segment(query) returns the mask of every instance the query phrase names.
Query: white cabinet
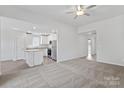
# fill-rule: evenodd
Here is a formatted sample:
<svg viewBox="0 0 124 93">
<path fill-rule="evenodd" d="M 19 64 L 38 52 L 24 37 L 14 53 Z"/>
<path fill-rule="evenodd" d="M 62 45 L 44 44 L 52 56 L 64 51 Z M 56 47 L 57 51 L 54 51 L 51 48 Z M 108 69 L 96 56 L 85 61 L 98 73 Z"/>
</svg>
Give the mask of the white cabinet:
<svg viewBox="0 0 124 93">
<path fill-rule="evenodd" d="M 33 57 L 34 55 L 34 65 L 39 65 L 43 63 L 43 52 L 41 51 L 36 51 L 38 52 L 34 52 Z"/>
<path fill-rule="evenodd" d="M 34 65 L 34 52 L 29 52 L 31 51 L 25 53 L 26 55 L 26 62 L 30 67 Z"/>
<path fill-rule="evenodd" d="M 26 58 L 26 63 L 29 64 L 27 65 L 31 67 L 34 66 L 39 65 L 43 63 L 43 51 L 39 49 L 33 49 L 29 50 L 25 50 Z"/>
</svg>

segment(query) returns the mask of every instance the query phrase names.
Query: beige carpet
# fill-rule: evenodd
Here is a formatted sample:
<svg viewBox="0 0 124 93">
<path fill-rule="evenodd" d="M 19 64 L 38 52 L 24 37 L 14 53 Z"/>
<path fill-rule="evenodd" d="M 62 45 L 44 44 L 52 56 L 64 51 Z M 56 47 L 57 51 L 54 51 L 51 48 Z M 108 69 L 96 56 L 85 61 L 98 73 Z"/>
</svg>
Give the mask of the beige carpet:
<svg viewBox="0 0 124 93">
<path fill-rule="evenodd" d="M 12 87 L 17 88 L 15 87 L 22 88 L 29 88 L 27 87 L 34 88 L 53 88 L 51 87 L 58 88 L 64 88 L 62 87 L 70 88 L 91 87 L 124 87 L 124 67 L 112 65 L 89 61 L 81 58 L 79 59 L 72 60 L 65 62 L 59 63 L 55 63 L 47 64 L 19 71 L 12 74 L 4 75 L 0 77 L 0 87 Z"/>
<path fill-rule="evenodd" d="M 26 64 L 25 60 L 18 60 L 16 61 L 8 61 L 0 62 L 1 66 L 2 75 L 10 74 L 13 73 L 17 72 L 21 70 L 27 69 L 31 68 Z M 55 61 L 47 57 L 44 57 L 43 65 L 44 64 L 48 64 L 56 62 Z"/>
<path fill-rule="evenodd" d="M 29 68 L 25 61 L 26 60 L 19 60 L 17 61 L 8 61 L 0 62 L 1 63 L 1 67 L 2 75 L 4 75 L 17 72 L 18 71 L 23 70 Z"/>
</svg>

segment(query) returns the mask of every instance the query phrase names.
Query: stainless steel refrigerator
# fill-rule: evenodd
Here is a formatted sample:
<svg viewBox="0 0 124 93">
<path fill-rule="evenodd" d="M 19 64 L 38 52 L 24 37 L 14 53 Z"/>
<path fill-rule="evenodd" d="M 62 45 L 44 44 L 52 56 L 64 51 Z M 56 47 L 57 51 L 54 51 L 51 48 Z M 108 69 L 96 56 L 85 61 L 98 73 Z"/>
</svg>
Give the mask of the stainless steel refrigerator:
<svg viewBox="0 0 124 93">
<path fill-rule="evenodd" d="M 51 54 L 51 58 L 55 60 L 57 60 L 57 42 L 58 41 L 54 40 L 52 42 Z"/>
</svg>

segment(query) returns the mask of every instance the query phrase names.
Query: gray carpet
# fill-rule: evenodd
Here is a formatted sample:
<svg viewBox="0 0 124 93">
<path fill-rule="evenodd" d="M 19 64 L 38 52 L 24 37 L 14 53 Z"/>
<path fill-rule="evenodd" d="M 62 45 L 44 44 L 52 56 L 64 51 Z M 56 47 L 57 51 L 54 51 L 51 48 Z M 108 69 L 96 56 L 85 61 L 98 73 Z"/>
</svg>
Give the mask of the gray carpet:
<svg viewBox="0 0 124 93">
<path fill-rule="evenodd" d="M 124 67 L 107 64 L 105 64 L 97 62 L 89 61 L 81 58 L 79 59 L 71 60 L 66 62 L 56 63 L 47 64 L 27 69 L 22 70 L 14 73 L 0 76 L 0 87 L 4 87 L 4 88 L 8 87 L 15 88 L 65 88 L 71 88 L 92 87 L 98 87 L 96 88 L 103 87 L 124 87 Z"/>
</svg>

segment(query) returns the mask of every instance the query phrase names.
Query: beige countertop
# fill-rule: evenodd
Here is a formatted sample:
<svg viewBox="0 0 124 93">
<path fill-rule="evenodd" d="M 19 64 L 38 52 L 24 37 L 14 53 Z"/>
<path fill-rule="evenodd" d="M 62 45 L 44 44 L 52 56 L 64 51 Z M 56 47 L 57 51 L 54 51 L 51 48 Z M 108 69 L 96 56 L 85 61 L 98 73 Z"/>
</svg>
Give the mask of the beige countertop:
<svg viewBox="0 0 124 93">
<path fill-rule="evenodd" d="M 24 52 L 38 52 L 43 50 L 41 49 L 28 49 L 24 50 Z"/>
</svg>

